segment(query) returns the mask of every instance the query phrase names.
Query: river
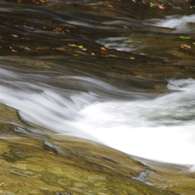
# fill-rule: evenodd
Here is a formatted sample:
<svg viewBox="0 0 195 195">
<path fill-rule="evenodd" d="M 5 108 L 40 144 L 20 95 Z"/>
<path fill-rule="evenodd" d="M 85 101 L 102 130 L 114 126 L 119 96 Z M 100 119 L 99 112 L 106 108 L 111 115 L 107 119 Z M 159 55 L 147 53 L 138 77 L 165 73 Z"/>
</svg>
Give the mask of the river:
<svg viewBox="0 0 195 195">
<path fill-rule="evenodd" d="M 16 1 L 0 1 L 1 30 L 0 37 L 0 102 L 18 110 L 21 120 L 28 124 L 35 125 L 46 128 L 61 135 L 68 135 L 87 139 L 101 143 L 128 154 L 156 161 L 187 165 L 194 171 L 195 159 L 194 153 L 195 149 L 195 71 L 194 66 L 195 50 L 195 11 L 188 2 L 177 1 L 158 5 L 148 2 L 119 0 L 113 1 L 66 1 L 60 0 L 52 1 Z"/>
</svg>

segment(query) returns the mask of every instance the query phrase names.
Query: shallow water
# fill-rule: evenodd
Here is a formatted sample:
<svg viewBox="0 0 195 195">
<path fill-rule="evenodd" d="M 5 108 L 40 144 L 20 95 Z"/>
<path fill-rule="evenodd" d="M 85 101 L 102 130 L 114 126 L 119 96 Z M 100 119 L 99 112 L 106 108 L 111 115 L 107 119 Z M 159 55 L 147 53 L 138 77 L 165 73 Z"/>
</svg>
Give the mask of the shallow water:
<svg viewBox="0 0 195 195">
<path fill-rule="evenodd" d="M 32 125 L 37 125 L 58 133 L 84 138 L 96 141 L 132 155 L 154 160 L 171 163 L 194 165 L 195 161 L 193 154 L 195 147 L 195 137 L 194 128 L 195 110 L 194 88 L 195 84 L 194 67 L 194 11 L 188 3 L 173 4 L 162 10 L 157 7 L 151 8 L 149 4 L 135 3 L 131 1 L 118 2 L 94 1 L 84 1 L 75 3 L 67 1 L 54 1 L 41 4 L 30 1 L 16 2 L 12 3 L 8 2 L 0 2 L 1 26 L 1 44 L 0 52 L 1 56 L 0 71 L 0 102 L 17 109 L 22 120 Z M 187 49 L 181 48 L 183 44 L 191 46 Z"/>
</svg>

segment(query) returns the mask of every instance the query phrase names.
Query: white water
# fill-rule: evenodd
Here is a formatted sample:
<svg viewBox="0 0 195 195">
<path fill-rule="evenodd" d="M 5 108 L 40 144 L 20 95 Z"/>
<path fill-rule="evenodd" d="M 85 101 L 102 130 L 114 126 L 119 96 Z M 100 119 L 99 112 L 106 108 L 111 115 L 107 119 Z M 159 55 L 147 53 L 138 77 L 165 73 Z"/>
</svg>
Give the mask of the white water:
<svg viewBox="0 0 195 195">
<path fill-rule="evenodd" d="M 195 80 L 191 79 L 179 80 L 169 80 L 168 89 L 175 90 L 170 93 L 162 95 L 152 99 L 123 100 L 107 100 L 104 96 L 105 101 L 99 101 L 101 95 L 93 92 L 77 92 L 51 86 L 44 83 L 48 76 L 30 75 L 26 73 L 23 74 L 1 69 L 0 74 L 0 80 L 1 84 L 0 91 L 0 101 L 19 110 L 23 119 L 27 121 L 50 129 L 59 133 L 72 135 L 89 139 L 98 140 L 107 145 L 127 153 L 138 156 L 155 160 L 180 164 L 195 164 L 195 157 L 194 153 L 195 149 Z M 101 86 L 105 93 L 115 89 L 118 94 L 123 91 L 103 82 L 89 78 L 80 77 L 68 77 L 73 80 L 76 79 L 81 82 L 86 81 L 92 85 L 97 85 Z M 67 77 L 56 77 L 53 79 L 63 79 Z"/>
<path fill-rule="evenodd" d="M 187 16 L 179 16 L 181 15 L 175 16 L 169 16 L 162 20 L 159 20 L 155 25 L 155 26 L 164 27 L 175 29 L 174 32 L 180 32 L 178 33 L 191 31 L 193 32 L 195 28 L 195 27 L 190 27 L 189 23 L 193 23 L 194 25 L 195 19 L 195 14 Z"/>
<path fill-rule="evenodd" d="M 95 103 L 86 107 L 79 112 L 80 118 L 73 124 L 103 141 L 108 145 L 115 148 L 130 154 L 155 160 L 174 163 L 189 164 L 195 164 L 195 157 L 193 154 L 195 150 L 195 91 L 194 93 L 195 85 L 195 81 L 191 79 L 186 80 L 172 81 L 171 80 L 168 86 L 171 89 L 177 89 L 181 90 L 170 94 L 158 97 L 152 100 L 124 101 L 118 102 L 114 101 L 102 103 Z"/>
<path fill-rule="evenodd" d="M 98 43 L 103 44 L 106 48 L 111 49 L 117 49 L 118 51 L 122 51 L 131 52 L 135 51 L 139 49 L 141 49 L 147 47 L 140 42 L 142 41 L 136 41 L 130 38 L 135 35 L 131 35 L 130 37 L 110 37 L 105 39 L 101 39 L 97 41 Z"/>
<path fill-rule="evenodd" d="M 153 35 L 142 33 L 144 34 L 137 34 L 131 33 L 130 36 L 112 37 L 107 38 L 98 40 L 97 42 L 101 44 L 105 47 L 109 49 L 115 49 L 119 51 L 133 52 L 137 52 L 140 54 L 147 55 L 147 54 L 151 55 L 155 55 L 155 50 L 159 50 L 158 49 L 160 43 L 159 42 L 155 43 L 155 36 L 154 35 L 154 40 L 152 43 L 151 41 L 151 37 L 149 37 Z M 176 15 L 168 16 L 164 19 L 152 19 L 143 21 L 143 24 L 151 26 L 162 27 L 162 29 L 156 29 L 157 33 L 159 30 L 159 32 L 164 28 L 170 28 L 170 33 L 172 33 L 174 39 L 178 39 L 173 41 L 168 38 L 171 35 L 164 35 L 164 37 L 160 37 L 160 39 L 163 39 L 165 43 L 168 42 L 168 49 L 170 46 L 170 40 L 173 47 L 177 48 L 181 44 L 185 44 L 184 40 L 178 38 L 177 32 L 178 33 L 194 33 L 195 29 L 195 14 L 193 14 L 188 16 Z M 142 48 L 147 48 L 151 49 L 152 47 L 152 53 L 142 53 Z M 160 57 L 162 57 L 162 53 L 161 52 Z M 176 38 L 174 34 L 176 34 L 177 38 Z M 148 50 L 144 49 L 144 52 Z"/>
</svg>

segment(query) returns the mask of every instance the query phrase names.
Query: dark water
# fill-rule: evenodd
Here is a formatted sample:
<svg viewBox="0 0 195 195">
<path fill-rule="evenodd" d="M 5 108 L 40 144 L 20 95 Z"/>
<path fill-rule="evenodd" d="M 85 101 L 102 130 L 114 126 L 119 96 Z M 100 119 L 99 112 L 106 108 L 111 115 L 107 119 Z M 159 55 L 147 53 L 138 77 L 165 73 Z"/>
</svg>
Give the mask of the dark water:
<svg viewBox="0 0 195 195">
<path fill-rule="evenodd" d="M 98 141 L 128 153 L 155 160 L 193 165 L 195 160 L 192 154 L 195 148 L 194 141 L 195 137 L 194 130 L 195 109 L 194 90 L 195 76 L 194 61 L 195 55 L 194 10 L 189 3 L 176 1 L 164 4 L 162 9 L 147 2 L 125 0 L 111 1 L 32 1 L 0 1 L 0 76 L 0 102 L 17 109 L 21 118 L 27 123 L 34 124 L 47 128 L 55 132 L 81 137 Z"/>
</svg>

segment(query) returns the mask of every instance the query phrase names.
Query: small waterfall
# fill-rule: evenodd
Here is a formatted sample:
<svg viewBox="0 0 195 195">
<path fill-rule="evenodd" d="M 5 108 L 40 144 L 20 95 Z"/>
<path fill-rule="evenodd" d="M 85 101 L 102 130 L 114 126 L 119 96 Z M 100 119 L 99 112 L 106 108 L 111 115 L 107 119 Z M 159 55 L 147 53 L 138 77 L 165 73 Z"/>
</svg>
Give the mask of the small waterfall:
<svg viewBox="0 0 195 195">
<path fill-rule="evenodd" d="M 125 100 L 113 98 L 106 98 L 106 94 L 115 90 L 122 93 L 122 91 L 104 82 L 90 78 L 84 77 L 56 77 L 55 79 L 71 78 L 72 82 L 88 82 L 88 86 L 102 86 L 102 90 L 105 91 L 104 95 L 96 93 L 92 91 L 79 91 L 57 88 L 44 82 L 50 77 L 45 76 L 33 75 L 34 81 L 33 85 L 28 73 L 19 74 L 8 70 L 1 69 L 1 74 L 0 101 L 19 110 L 21 117 L 25 120 L 32 123 L 48 128 L 61 134 L 66 134 L 93 140 L 103 143 L 109 146 L 130 154 L 159 161 L 181 164 L 195 164 L 195 158 L 193 154 L 195 150 L 195 93 L 194 89 L 195 85 L 195 80 L 191 79 L 173 80 L 169 80 L 168 88 L 170 89 L 170 93 L 163 94 L 149 99 L 143 96 L 142 98 Z"/>
</svg>

